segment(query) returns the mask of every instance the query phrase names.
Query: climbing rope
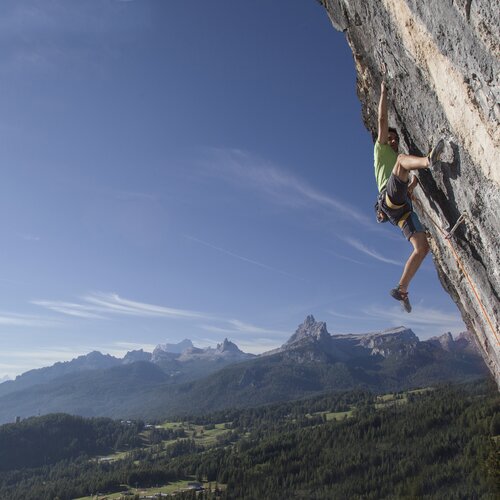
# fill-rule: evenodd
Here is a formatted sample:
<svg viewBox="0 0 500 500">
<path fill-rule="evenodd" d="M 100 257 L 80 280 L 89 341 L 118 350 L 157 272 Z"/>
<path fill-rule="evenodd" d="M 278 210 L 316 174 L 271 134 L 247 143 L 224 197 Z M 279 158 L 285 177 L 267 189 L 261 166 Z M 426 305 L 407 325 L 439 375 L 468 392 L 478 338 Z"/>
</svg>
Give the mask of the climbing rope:
<svg viewBox="0 0 500 500">
<path fill-rule="evenodd" d="M 500 339 L 498 331 L 494 329 L 493 323 L 488 314 L 482 302 L 475 286 L 472 280 L 467 272 L 463 263 L 451 242 L 451 238 L 447 238 L 448 235 L 424 208 L 422 203 L 416 197 L 412 197 L 413 201 L 417 203 L 422 211 L 438 230 L 446 241 L 452 252 L 459 267 L 466 278 L 473 292 L 486 320 L 490 327 L 498 343 L 500 344 Z"/>
</svg>

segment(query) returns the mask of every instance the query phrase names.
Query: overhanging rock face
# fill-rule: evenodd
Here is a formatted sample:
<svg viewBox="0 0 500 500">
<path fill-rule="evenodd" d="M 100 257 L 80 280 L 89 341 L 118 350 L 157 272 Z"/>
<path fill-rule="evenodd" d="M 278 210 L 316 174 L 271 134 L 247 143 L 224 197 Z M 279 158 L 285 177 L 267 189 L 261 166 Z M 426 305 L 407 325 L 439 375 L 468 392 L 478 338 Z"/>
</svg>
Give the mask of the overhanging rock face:
<svg viewBox="0 0 500 500">
<path fill-rule="evenodd" d="M 415 208 L 421 220 L 429 231 L 434 261 L 443 286 L 457 304 L 468 328 L 476 334 L 485 359 L 500 386 L 500 80 L 500 10 L 497 3 L 490 0 L 442 0 L 431 2 L 416 0 L 321 0 L 335 28 L 345 33 L 353 54 L 357 72 L 357 92 L 362 103 L 364 124 L 376 137 L 380 82 L 384 74 L 389 87 L 389 122 L 400 131 L 402 151 L 425 156 L 440 137 L 445 136 L 448 145 L 443 160 L 434 170 L 419 170 L 420 187 L 415 190 L 416 199 Z M 460 224 L 449 242 L 444 237 L 447 230 L 455 225 L 461 214 L 465 214 L 465 222 Z"/>
</svg>

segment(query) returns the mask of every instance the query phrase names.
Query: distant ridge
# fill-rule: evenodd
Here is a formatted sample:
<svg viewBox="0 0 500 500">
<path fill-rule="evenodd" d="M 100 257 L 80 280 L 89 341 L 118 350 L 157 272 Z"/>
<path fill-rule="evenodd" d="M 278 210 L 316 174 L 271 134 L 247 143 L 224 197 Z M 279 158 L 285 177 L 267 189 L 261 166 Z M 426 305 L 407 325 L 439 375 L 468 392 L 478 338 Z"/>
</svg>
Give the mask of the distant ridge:
<svg viewBox="0 0 500 500">
<path fill-rule="evenodd" d="M 176 344 L 170 343 L 157 345 L 152 354 L 141 349 L 127 352 L 124 357 L 120 358 L 94 351 L 65 362 L 57 362 L 51 366 L 30 370 L 18 376 L 14 380 L 8 379 L 0 379 L 0 397 L 9 393 L 37 385 L 47 383 L 58 378 L 72 374 L 96 370 L 104 370 L 123 365 L 127 365 L 141 361 L 150 362 L 161 367 L 165 373 L 177 382 L 191 380 L 208 374 L 223 367 L 228 363 L 252 358 L 254 355 L 242 352 L 237 346 L 226 339 L 215 348 L 210 347 L 203 349 L 194 347 L 191 340 L 186 339 Z"/>
<path fill-rule="evenodd" d="M 122 360 L 94 352 L 65 364 L 58 364 L 39 371 L 45 375 L 61 368 L 89 366 L 89 362 L 113 366 L 96 369 L 79 370 L 29 386 L 20 388 L 17 380 L 0 384 L 0 423 L 10 421 L 16 416 L 24 417 L 46 412 L 64 412 L 89 416 L 107 416 L 125 418 L 160 418 L 204 412 L 230 407 L 250 406 L 299 398 L 325 391 L 361 388 L 377 392 L 396 391 L 454 381 L 463 381 L 483 377 L 488 373 L 484 361 L 477 353 L 468 335 L 462 334 L 455 339 L 449 334 L 421 342 L 411 329 L 400 327 L 364 334 L 330 335 L 324 322 L 317 322 L 311 314 L 281 347 L 258 356 L 243 353 L 234 343 L 226 339 L 214 348 L 189 347 L 180 354 L 157 349 L 149 361 L 143 351 L 128 353 Z M 3 387 L 10 384 L 10 391 L 2 394 Z"/>
</svg>

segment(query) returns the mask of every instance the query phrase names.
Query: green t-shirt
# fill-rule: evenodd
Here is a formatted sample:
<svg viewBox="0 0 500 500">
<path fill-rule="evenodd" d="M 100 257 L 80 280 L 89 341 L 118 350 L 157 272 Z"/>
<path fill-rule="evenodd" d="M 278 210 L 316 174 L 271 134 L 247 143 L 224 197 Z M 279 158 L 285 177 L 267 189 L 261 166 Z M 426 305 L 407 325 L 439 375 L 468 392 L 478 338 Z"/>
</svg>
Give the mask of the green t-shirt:
<svg viewBox="0 0 500 500">
<path fill-rule="evenodd" d="M 374 146 L 374 164 L 376 180 L 379 192 L 383 189 L 387 182 L 397 161 L 397 154 L 388 144 L 380 144 L 377 139 Z"/>
</svg>

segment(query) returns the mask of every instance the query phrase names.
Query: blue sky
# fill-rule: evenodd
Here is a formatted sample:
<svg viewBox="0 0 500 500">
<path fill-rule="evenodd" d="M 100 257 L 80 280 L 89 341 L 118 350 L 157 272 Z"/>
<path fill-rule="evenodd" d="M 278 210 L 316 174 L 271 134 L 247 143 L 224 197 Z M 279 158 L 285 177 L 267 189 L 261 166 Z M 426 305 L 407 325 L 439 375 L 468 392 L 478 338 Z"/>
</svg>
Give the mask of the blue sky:
<svg viewBox="0 0 500 500">
<path fill-rule="evenodd" d="M 330 333 L 368 332 L 402 325 L 410 327 L 422 338 L 465 329 L 456 308 L 440 284 L 429 256 L 409 289 L 415 311 L 407 316 L 387 293 L 397 281 L 411 248 L 394 227 L 376 225 L 371 214 L 376 190 L 373 172 L 371 137 L 362 124 L 352 57 L 343 35 L 332 28 L 324 10 L 314 0 L 234 1 L 104 0 L 85 2 L 74 0 L 3 0 L 0 6 L 0 156 L 3 174 L 0 186 L 0 262 L 0 379 L 97 349 L 118 356 L 133 348 L 151 349 L 158 344 L 189 338 L 198 346 L 214 345 L 227 336 L 247 352 L 262 352 L 282 344 L 309 313 L 326 322 Z"/>
</svg>

